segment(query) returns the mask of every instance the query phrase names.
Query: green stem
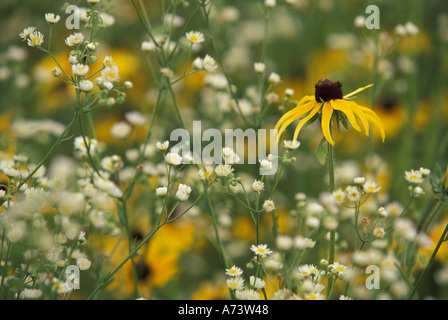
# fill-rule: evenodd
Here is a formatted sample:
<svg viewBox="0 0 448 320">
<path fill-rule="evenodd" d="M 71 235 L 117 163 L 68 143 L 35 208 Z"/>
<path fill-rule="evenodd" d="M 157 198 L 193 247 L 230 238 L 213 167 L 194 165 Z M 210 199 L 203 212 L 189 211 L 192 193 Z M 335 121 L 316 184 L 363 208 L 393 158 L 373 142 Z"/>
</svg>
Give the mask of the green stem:
<svg viewBox="0 0 448 320">
<path fill-rule="evenodd" d="M 329 179 L 329 189 L 330 193 L 334 192 L 335 188 L 334 165 L 334 153 L 333 146 L 327 141 L 327 160 Z M 335 250 L 335 230 L 331 230 L 330 233 L 329 256 L 329 261 L 328 259 L 329 265 L 334 264 Z M 327 298 L 328 300 L 331 296 L 334 284 L 333 281 L 333 276 L 328 272 L 328 284 L 332 284 L 331 289 L 327 291 Z"/>
</svg>

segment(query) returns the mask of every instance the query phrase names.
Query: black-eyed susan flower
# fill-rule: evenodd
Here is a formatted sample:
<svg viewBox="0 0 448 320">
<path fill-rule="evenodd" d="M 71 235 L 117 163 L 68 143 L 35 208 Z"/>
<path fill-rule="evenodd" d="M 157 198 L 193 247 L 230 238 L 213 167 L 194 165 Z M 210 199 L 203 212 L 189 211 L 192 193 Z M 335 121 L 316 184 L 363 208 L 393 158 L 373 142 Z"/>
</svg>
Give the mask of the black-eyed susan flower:
<svg viewBox="0 0 448 320">
<path fill-rule="evenodd" d="M 296 140 L 300 131 L 306 123 L 310 121 L 316 116 L 320 114 L 322 131 L 326 139 L 330 144 L 334 145 L 330 130 L 331 120 L 335 116 L 339 119 L 346 118 L 354 129 L 360 132 L 363 130 L 368 137 L 369 135 L 369 122 L 373 124 L 379 131 L 384 143 L 385 135 L 384 125 L 381 120 L 374 111 L 366 107 L 358 105 L 357 103 L 347 99 L 372 86 L 370 85 L 360 88 L 351 93 L 344 96 L 342 90 L 342 83 L 339 81 L 334 82 L 327 79 L 319 80 L 315 85 L 315 96 L 308 95 L 302 98 L 296 107 L 282 116 L 274 128 L 278 130 L 278 139 L 290 124 L 296 120 L 302 117 L 297 126 L 294 133 L 293 140 Z"/>
</svg>

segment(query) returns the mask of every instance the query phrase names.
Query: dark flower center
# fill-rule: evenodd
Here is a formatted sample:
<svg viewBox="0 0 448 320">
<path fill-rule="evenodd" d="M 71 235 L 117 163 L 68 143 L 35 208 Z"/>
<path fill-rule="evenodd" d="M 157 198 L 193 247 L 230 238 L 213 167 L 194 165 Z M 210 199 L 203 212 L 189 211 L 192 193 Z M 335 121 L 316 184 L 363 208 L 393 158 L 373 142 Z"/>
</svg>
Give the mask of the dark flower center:
<svg viewBox="0 0 448 320">
<path fill-rule="evenodd" d="M 339 81 L 334 82 L 328 79 L 324 79 L 326 80 L 319 80 L 315 85 L 315 100 L 318 102 L 324 101 L 325 102 L 332 100 L 339 99 L 343 99 L 342 87 L 342 83 Z"/>
</svg>

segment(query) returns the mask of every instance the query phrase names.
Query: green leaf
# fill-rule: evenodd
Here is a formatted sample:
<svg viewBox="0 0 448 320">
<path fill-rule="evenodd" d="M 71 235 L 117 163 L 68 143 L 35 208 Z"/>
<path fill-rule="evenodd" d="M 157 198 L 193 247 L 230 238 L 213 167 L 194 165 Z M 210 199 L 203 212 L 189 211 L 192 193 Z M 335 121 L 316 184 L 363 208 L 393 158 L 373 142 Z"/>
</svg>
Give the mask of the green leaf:
<svg viewBox="0 0 448 320">
<path fill-rule="evenodd" d="M 327 149 L 324 143 L 325 143 L 326 139 L 324 138 L 323 138 L 320 143 L 318 147 L 316 152 L 318 160 L 322 165 L 325 165 L 327 156 Z"/>
</svg>

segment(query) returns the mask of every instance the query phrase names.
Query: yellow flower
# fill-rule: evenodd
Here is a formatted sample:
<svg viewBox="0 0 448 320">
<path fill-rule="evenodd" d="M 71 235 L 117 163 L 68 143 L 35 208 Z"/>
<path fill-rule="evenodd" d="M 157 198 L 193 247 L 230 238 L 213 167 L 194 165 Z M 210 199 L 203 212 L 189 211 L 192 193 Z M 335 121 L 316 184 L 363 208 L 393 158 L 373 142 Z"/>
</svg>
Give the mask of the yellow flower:
<svg viewBox="0 0 448 320">
<path fill-rule="evenodd" d="M 330 122 L 335 111 L 340 112 L 339 116 L 345 115 L 354 129 L 361 133 L 363 127 L 365 134 L 369 136 L 369 121 L 379 130 L 384 143 L 385 135 L 384 125 L 381 120 L 374 111 L 366 107 L 361 106 L 354 102 L 347 99 L 371 86 L 369 85 L 358 89 L 351 93 L 344 96 L 341 89 L 342 85 L 340 81 L 333 82 L 327 79 L 325 80 L 320 80 L 315 84 L 315 96 L 308 95 L 301 99 L 296 107 L 282 116 L 274 128 L 278 130 L 278 140 L 281 135 L 291 123 L 305 115 L 298 124 L 295 130 L 293 140 L 297 139 L 299 133 L 303 126 L 320 112 L 322 130 L 326 139 L 330 144 L 334 145 L 330 130 Z"/>
</svg>

